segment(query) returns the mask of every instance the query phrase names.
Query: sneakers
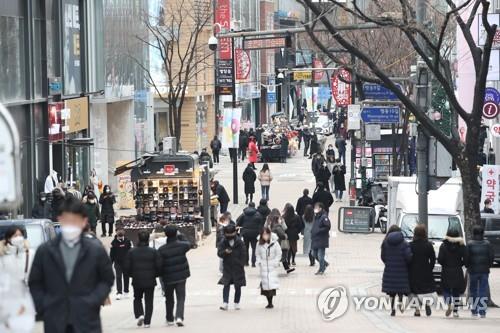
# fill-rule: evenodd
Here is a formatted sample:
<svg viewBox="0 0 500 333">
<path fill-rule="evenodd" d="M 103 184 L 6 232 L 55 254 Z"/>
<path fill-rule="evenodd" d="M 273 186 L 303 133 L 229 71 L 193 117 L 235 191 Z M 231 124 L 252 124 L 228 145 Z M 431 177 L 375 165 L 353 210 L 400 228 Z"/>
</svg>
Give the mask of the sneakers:
<svg viewBox="0 0 500 333">
<path fill-rule="evenodd" d="M 137 320 L 137 326 L 139 326 L 139 327 L 143 325 L 144 321 L 144 316 L 142 315 L 138 317 Z"/>
<path fill-rule="evenodd" d="M 144 325 L 144 328 L 150 328 L 150 326 L 151 325 L 148 324 Z"/>
<path fill-rule="evenodd" d="M 127 299 L 129 298 L 129 293 L 127 292 L 126 291 L 123 295 L 124 298 Z"/>
<path fill-rule="evenodd" d="M 235 303 L 234 306 L 235 310 L 240 310 L 241 309 L 239 303 Z"/>
<path fill-rule="evenodd" d="M 471 317 L 474 319 L 479 319 L 479 315 L 476 313 L 471 313 Z"/>
<path fill-rule="evenodd" d="M 448 317 L 449 317 L 452 312 L 452 306 L 453 305 L 449 304 L 447 309 L 445 313 L 445 316 Z"/>
<path fill-rule="evenodd" d="M 176 325 L 179 327 L 183 327 L 184 326 L 183 321 L 181 318 L 178 318 L 176 321 Z"/>
<path fill-rule="evenodd" d="M 319 270 L 314 274 L 317 275 L 322 275 L 325 273 L 323 271 Z"/>
<path fill-rule="evenodd" d="M 459 316 L 458 312 L 453 312 L 453 317 L 455 318 L 459 318 Z"/>
<path fill-rule="evenodd" d="M 287 274 L 291 273 L 295 271 L 295 268 L 290 268 L 286 270 Z"/>
<path fill-rule="evenodd" d="M 486 318 L 486 314 L 482 314 L 481 313 L 480 318 L 484 318 L 482 319 Z"/>
<path fill-rule="evenodd" d="M 167 321 L 167 326 L 174 326 L 175 323 L 173 322 Z"/>
<path fill-rule="evenodd" d="M 219 309 L 225 311 L 229 310 L 228 309 L 228 303 L 222 303 L 224 304 L 220 306 Z"/>
<path fill-rule="evenodd" d="M 117 294 L 116 296 L 116 300 L 121 300 L 122 296 L 122 294 Z"/>
</svg>

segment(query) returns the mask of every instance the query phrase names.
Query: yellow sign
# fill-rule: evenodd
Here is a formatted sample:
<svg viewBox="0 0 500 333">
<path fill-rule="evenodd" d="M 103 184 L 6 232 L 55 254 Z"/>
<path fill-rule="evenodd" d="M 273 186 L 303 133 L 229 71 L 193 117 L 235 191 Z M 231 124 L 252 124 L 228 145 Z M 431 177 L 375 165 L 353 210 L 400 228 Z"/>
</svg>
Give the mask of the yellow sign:
<svg viewBox="0 0 500 333">
<path fill-rule="evenodd" d="M 312 78 L 312 71 L 297 71 L 293 72 L 293 78 L 295 81 L 306 80 L 311 80 Z"/>
<path fill-rule="evenodd" d="M 65 100 L 65 108 L 68 113 L 66 121 L 66 133 L 71 133 L 80 131 L 84 130 L 88 128 L 88 118 L 89 110 L 88 97 L 80 97 L 82 98 L 77 98 Z"/>
</svg>

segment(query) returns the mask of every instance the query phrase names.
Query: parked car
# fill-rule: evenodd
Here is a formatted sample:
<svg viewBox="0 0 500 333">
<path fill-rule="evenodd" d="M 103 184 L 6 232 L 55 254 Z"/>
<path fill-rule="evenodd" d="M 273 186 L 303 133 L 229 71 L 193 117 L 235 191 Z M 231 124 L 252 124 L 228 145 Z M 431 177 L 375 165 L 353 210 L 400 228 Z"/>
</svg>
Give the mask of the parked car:
<svg viewBox="0 0 500 333">
<path fill-rule="evenodd" d="M 0 240 L 4 239 L 5 232 L 12 226 L 19 226 L 23 231 L 24 236 L 27 238 L 30 248 L 35 250 L 43 243 L 47 241 L 56 237 L 56 233 L 55 224 L 51 220 L 45 219 L 21 219 L 17 220 L 0 220 Z"/>
<path fill-rule="evenodd" d="M 496 214 L 489 214 L 481 213 L 481 222 L 483 225 L 485 231 L 484 236 L 492 245 L 494 249 L 495 257 L 495 261 L 500 264 L 500 215 Z"/>
</svg>

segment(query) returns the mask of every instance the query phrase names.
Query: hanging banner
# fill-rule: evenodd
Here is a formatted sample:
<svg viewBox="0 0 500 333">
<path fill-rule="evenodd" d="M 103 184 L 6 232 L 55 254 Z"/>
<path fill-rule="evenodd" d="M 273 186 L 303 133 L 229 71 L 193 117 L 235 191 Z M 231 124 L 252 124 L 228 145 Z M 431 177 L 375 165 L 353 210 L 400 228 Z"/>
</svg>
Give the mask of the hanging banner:
<svg viewBox="0 0 500 333">
<path fill-rule="evenodd" d="M 350 84 L 344 82 L 339 79 L 342 78 L 346 81 L 351 81 L 351 76 L 350 72 L 345 69 L 342 69 L 337 72 L 333 74 L 331 78 L 332 94 L 336 102 L 336 106 L 348 106 L 351 102 L 351 93 Z"/>
<path fill-rule="evenodd" d="M 63 126 L 63 121 L 61 112 L 64 106 L 64 102 L 56 102 L 48 104 L 48 108 L 49 133 L 48 137 L 50 142 L 62 141 L 64 137 Z"/>
<path fill-rule="evenodd" d="M 222 148 L 239 148 L 239 134 L 241 126 L 241 118 L 242 108 L 225 108 L 224 111 L 223 127 L 222 140 Z"/>
<path fill-rule="evenodd" d="M 236 61 L 236 79 L 239 80 L 246 80 L 248 77 L 250 73 L 251 69 L 251 61 L 248 52 L 242 49 L 235 49 Z"/>
<path fill-rule="evenodd" d="M 324 71 L 323 70 L 319 70 L 317 71 L 313 71 L 313 76 L 315 81 L 320 81 L 322 80 L 324 75 Z M 313 68 L 324 68 L 324 66 L 323 62 L 319 59 L 314 59 L 313 62 Z"/>
<path fill-rule="evenodd" d="M 215 17 L 215 25 L 219 28 L 219 32 L 228 31 L 230 30 L 231 12 L 231 6 L 230 0 L 216 0 Z M 219 38 L 218 43 L 219 59 L 227 60 L 232 59 L 231 38 Z"/>
<path fill-rule="evenodd" d="M 486 199 L 490 199 L 492 204 L 492 209 L 498 214 L 499 202 L 499 183 L 500 169 L 500 165 L 483 165 L 482 174 L 482 187 L 481 200 L 480 204 L 481 206 L 481 210 L 484 209 L 484 202 Z"/>
</svg>

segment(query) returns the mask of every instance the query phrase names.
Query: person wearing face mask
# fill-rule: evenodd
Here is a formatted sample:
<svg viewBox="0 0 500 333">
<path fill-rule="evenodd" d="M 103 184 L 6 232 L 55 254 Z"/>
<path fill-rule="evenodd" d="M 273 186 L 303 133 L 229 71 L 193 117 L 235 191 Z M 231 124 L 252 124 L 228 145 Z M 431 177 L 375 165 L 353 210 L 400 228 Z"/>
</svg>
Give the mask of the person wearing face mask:
<svg viewBox="0 0 500 333">
<path fill-rule="evenodd" d="M 89 191 L 83 200 L 87 213 L 88 217 L 88 221 L 90 228 L 90 229 L 95 235 L 98 221 L 100 218 L 100 214 L 99 205 L 96 197 L 93 191 Z"/>
<path fill-rule="evenodd" d="M 101 217 L 102 217 L 101 221 L 102 233 L 101 237 L 106 237 L 106 223 L 109 227 L 108 234 L 111 237 L 113 233 L 114 215 L 115 217 L 114 207 L 113 207 L 116 202 L 116 199 L 114 195 L 111 191 L 110 185 L 105 185 L 103 193 L 99 198 L 99 202 L 101 205 Z"/>
<path fill-rule="evenodd" d="M 28 243 L 25 239 L 21 228 L 16 226 L 11 226 L 5 233 L 5 238 L 0 243 L 0 269 L 7 272 L 18 281 L 25 281 L 27 278 L 30 266 L 30 251 Z"/>
<path fill-rule="evenodd" d="M 218 256 L 223 259 L 223 274 L 218 283 L 219 285 L 223 285 L 223 303 L 220 309 L 224 311 L 228 310 L 229 297 L 230 291 L 230 286 L 234 285 L 235 292 L 234 299 L 234 306 L 235 310 L 240 310 L 241 287 L 246 286 L 245 269 L 244 267 L 247 259 L 247 254 L 244 242 L 237 236 L 236 227 L 230 224 L 224 227 L 224 239 L 218 244 Z"/>
<path fill-rule="evenodd" d="M 268 303 L 266 307 L 268 309 L 274 308 L 272 300 L 275 295 L 276 297 L 276 291 L 279 287 L 278 268 L 280 265 L 281 257 L 282 253 L 281 248 L 278 242 L 278 236 L 273 233 L 270 229 L 266 227 L 261 231 L 258 242 L 257 249 L 257 265 L 260 270 L 260 282 L 261 294 L 267 298 Z"/>
<path fill-rule="evenodd" d="M 102 332 L 100 316 L 100 310 L 110 293 L 114 278 L 111 262 L 103 246 L 94 240 L 83 236 L 82 232 L 88 222 L 86 210 L 82 202 L 69 196 L 63 203 L 57 219 L 61 225 L 61 233 L 55 238 L 43 244 L 37 249 L 30 272 L 28 283 L 37 313 L 44 322 L 44 332 L 89 332 L 98 333 Z"/>
<path fill-rule="evenodd" d="M 39 194 L 39 199 L 32 209 L 32 217 L 41 219 L 50 218 L 50 208 L 48 203 L 47 202 L 47 195 L 44 191 Z"/>
<path fill-rule="evenodd" d="M 329 246 L 329 233 L 331 228 L 331 224 L 327 214 L 322 203 L 320 202 L 314 204 L 314 213 L 315 215 L 313 225 L 311 231 L 311 248 L 313 252 L 314 257 L 319 263 L 319 270 L 314 274 L 319 275 L 325 274 L 324 273 L 329 264 L 325 259 L 325 254 L 326 250 Z"/>
<path fill-rule="evenodd" d="M 317 181 L 318 185 L 320 183 L 324 184 L 325 188 L 326 191 L 330 192 L 330 187 L 329 185 L 332 173 L 330 172 L 326 161 L 323 161 L 320 167 L 316 179 L 317 177 Z"/>
<path fill-rule="evenodd" d="M 320 181 L 317 185 L 317 188 L 312 198 L 313 204 L 320 203 L 322 203 L 323 207 L 323 208 L 326 212 L 327 216 L 329 213 L 329 209 L 333 203 L 334 201 L 332 194 L 328 191 L 325 188 L 324 184 Z"/>
<path fill-rule="evenodd" d="M 119 300 L 122 298 L 122 292 L 124 292 L 124 295 L 127 299 L 129 291 L 129 276 L 126 274 L 124 269 L 125 259 L 132 246 L 131 241 L 125 237 L 125 231 L 122 229 L 118 229 L 115 238 L 111 243 L 110 256 L 111 261 L 114 266 L 116 275 L 116 284 L 117 292 L 116 299 Z"/>
</svg>

